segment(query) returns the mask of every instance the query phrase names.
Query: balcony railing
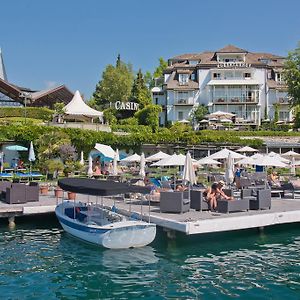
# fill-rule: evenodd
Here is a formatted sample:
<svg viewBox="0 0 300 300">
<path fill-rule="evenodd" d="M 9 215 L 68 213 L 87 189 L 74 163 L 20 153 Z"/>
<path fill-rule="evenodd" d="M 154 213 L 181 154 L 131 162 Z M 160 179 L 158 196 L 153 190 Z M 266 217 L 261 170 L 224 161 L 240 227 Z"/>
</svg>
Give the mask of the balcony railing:
<svg viewBox="0 0 300 300">
<path fill-rule="evenodd" d="M 177 105 L 193 105 L 195 104 L 195 100 L 194 102 L 193 98 L 188 98 L 190 99 L 179 99 L 175 100 L 174 104 Z"/>
<path fill-rule="evenodd" d="M 225 96 L 223 97 L 214 97 L 212 100 L 213 103 L 216 104 L 222 104 L 220 103 L 231 104 L 248 103 L 258 103 L 259 99 L 255 97 L 231 97 Z"/>
</svg>

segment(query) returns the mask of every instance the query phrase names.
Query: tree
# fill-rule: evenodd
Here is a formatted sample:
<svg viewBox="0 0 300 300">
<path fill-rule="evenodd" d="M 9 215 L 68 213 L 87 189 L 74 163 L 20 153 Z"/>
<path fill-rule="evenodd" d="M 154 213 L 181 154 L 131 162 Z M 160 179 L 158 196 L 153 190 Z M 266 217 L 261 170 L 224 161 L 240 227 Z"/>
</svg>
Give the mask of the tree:
<svg viewBox="0 0 300 300">
<path fill-rule="evenodd" d="M 120 59 L 119 55 L 115 66 L 109 64 L 105 69 L 102 75 L 102 79 L 98 83 L 94 92 L 93 96 L 97 105 L 99 105 L 101 109 L 107 108 L 110 102 L 123 101 L 127 101 L 131 94 L 131 90 L 133 82 L 133 74 L 131 65 L 123 63 Z"/>
<path fill-rule="evenodd" d="M 139 122 L 139 125 L 146 125 L 151 127 L 153 132 L 157 131 L 157 130 L 159 126 L 159 114 L 162 110 L 161 106 L 157 105 L 149 105 L 135 113 L 135 117 L 138 118 Z"/>
<path fill-rule="evenodd" d="M 198 123 L 202 120 L 204 119 L 205 115 L 209 114 L 208 107 L 202 104 L 198 106 L 192 113 L 192 119 L 194 123 Z"/>
<path fill-rule="evenodd" d="M 141 70 L 140 68 L 137 74 L 132 87 L 131 100 L 139 104 L 141 109 L 142 109 L 146 106 L 151 104 L 152 102 L 151 96 L 149 91 L 145 83 L 143 75 Z"/>
<path fill-rule="evenodd" d="M 154 79 L 157 78 L 159 78 L 163 76 L 163 71 L 167 68 L 168 64 L 167 61 L 165 61 L 161 56 L 159 59 L 159 65 L 156 69 L 153 74 Z"/>
<path fill-rule="evenodd" d="M 284 79 L 288 87 L 288 93 L 291 98 L 291 103 L 292 107 L 296 106 L 300 104 L 300 43 L 298 43 L 298 47 L 293 51 L 290 52 L 286 61 L 284 65 L 284 69 L 283 73 Z"/>
<path fill-rule="evenodd" d="M 280 104 L 276 103 L 274 105 L 274 116 L 273 123 L 277 124 L 276 123 L 279 121 L 279 105 Z"/>
</svg>

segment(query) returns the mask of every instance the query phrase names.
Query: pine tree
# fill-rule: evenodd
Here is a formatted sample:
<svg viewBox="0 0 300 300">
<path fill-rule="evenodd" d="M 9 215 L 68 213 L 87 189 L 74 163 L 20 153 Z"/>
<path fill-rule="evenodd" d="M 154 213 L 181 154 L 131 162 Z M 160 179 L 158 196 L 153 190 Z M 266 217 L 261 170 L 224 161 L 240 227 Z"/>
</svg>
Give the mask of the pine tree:
<svg viewBox="0 0 300 300">
<path fill-rule="evenodd" d="M 150 105 L 152 101 L 150 92 L 145 83 L 143 75 L 141 69 L 139 69 L 133 84 L 131 96 L 131 100 L 137 103 L 139 103 L 141 109 L 148 105 Z"/>
</svg>

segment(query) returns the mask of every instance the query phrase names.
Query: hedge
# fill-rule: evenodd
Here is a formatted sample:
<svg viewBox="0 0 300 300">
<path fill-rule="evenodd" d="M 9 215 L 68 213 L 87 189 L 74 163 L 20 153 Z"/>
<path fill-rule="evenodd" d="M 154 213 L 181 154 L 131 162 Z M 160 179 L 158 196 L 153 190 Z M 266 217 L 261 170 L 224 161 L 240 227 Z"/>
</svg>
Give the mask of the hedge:
<svg viewBox="0 0 300 300">
<path fill-rule="evenodd" d="M 45 120 L 51 120 L 53 116 L 54 112 L 54 111 L 47 108 L 33 107 L 27 107 L 26 110 L 26 117 L 29 118 Z M 25 108 L 23 107 L 1 107 L 0 114 L 0 118 L 13 117 L 25 117 Z"/>
</svg>

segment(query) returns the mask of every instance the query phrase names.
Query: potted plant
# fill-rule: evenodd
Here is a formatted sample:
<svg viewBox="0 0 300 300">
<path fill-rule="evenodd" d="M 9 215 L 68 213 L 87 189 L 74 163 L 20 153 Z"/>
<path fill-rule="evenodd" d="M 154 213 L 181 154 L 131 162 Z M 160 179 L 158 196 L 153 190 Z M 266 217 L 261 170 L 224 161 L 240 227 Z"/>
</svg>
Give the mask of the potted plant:
<svg viewBox="0 0 300 300">
<path fill-rule="evenodd" d="M 46 184 L 41 184 L 40 187 L 40 194 L 43 195 L 48 195 L 49 189 L 49 185 L 45 183 Z"/>
<path fill-rule="evenodd" d="M 62 198 L 63 196 L 63 190 L 59 187 L 57 186 L 54 190 L 54 194 L 56 198 Z"/>
</svg>

